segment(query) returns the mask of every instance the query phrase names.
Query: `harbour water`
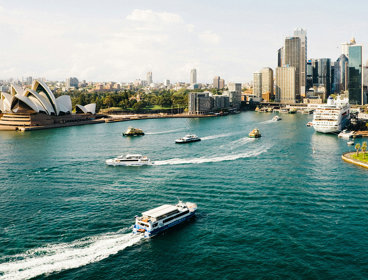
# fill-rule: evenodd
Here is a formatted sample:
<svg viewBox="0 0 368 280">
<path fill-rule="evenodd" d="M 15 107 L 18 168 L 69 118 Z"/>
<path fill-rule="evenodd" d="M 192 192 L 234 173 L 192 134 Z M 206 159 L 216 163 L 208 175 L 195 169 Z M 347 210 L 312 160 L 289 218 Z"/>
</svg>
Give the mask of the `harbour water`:
<svg viewBox="0 0 368 280">
<path fill-rule="evenodd" d="M 200 119 L 163 119 L 101 124 L 47 130 L 28 133 L 0 132 L 0 279 L 127 279 L 251 279 L 255 278 L 280 279 L 323 279 L 368 278 L 368 203 L 368 170 L 341 161 L 341 153 L 354 149 L 335 136 L 316 133 L 305 125 L 312 117 L 304 115 L 281 115 L 283 121 L 271 122 L 272 114 L 246 112 L 225 117 Z M 198 215 L 194 220 L 149 240 L 130 234 L 135 215 L 165 203 L 176 203 L 178 199 L 198 203 Z M 105 165 L 105 160 L 124 153 L 142 153 L 155 161 L 155 166 L 133 167 L 110 167 Z M 175 146 L 174 140 L 188 133 L 193 133 L 203 138 L 201 142 Z M 121 134 L 129 126 L 141 128 L 147 133 L 142 137 L 125 138 Z M 261 139 L 250 139 L 246 136 L 256 126 L 262 133 Z"/>
</svg>

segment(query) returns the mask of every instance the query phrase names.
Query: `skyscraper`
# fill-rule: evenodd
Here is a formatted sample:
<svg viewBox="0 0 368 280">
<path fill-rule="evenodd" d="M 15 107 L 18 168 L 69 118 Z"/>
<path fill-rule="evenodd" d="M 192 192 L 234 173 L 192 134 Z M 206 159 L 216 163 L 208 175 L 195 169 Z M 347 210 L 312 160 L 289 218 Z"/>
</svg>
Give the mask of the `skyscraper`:
<svg viewBox="0 0 368 280">
<path fill-rule="evenodd" d="M 260 72 L 256 72 L 254 73 L 253 74 L 253 94 L 258 98 L 262 99 L 262 73 Z"/>
<path fill-rule="evenodd" d="M 301 39 L 298 37 L 287 37 L 285 40 L 285 65 L 288 66 L 295 67 L 295 92 L 296 98 L 300 98 L 300 91 L 301 63 L 301 58 L 300 60 L 301 52 Z"/>
<path fill-rule="evenodd" d="M 225 80 L 224 79 L 220 79 L 219 82 L 219 89 L 224 89 L 225 87 Z"/>
<path fill-rule="evenodd" d="M 261 70 L 261 75 L 262 75 L 261 79 L 262 85 L 262 94 L 269 92 L 272 96 L 274 91 L 273 88 L 273 71 L 271 68 L 267 67 L 266 67 Z"/>
<path fill-rule="evenodd" d="M 300 38 L 300 83 L 300 92 L 301 96 L 305 96 L 306 90 L 306 74 L 307 54 L 307 31 L 301 28 L 298 28 L 294 30 L 294 37 L 296 37 Z"/>
<path fill-rule="evenodd" d="M 285 63 L 284 49 L 285 51 L 284 47 L 281 47 L 278 51 L 278 64 L 277 62 L 278 67 L 283 67 Z"/>
<path fill-rule="evenodd" d="M 276 70 L 276 95 L 275 99 L 277 102 L 286 103 L 295 103 L 296 101 L 296 68 L 292 66 L 288 66 L 290 67 L 277 67 Z"/>
<path fill-rule="evenodd" d="M 190 82 L 192 85 L 197 83 L 197 73 L 196 69 L 192 69 L 190 73 Z"/>
<path fill-rule="evenodd" d="M 311 88 L 313 87 L 313 69 L 312 60 L 308 60 L 307 64 L 306 73 L 307 71 L 306 86 L 306 91 L 307 91 Z"/>
<path fill-rule="evenodd" d="M 220 85 L 220 76 L 215 76 L 213 80 L 213 88 L 219 89 L 220 87 L 219 83 Z"/>
<path fill-rule="evenodd" d="M 348 84 L 349 96 L 349 100 L 350 104 L 363 104 L 363 98 L 362 75 L 362 45 L 350 45 L 349 48 L 349 63 L 348 61 L 349 69 L 349 80 Z"/>
<path fill-rule="evenodd" d="M 318 59 L 318 85 L 320 86 L 324 86 L 325 88 L 326 98 L 330 95 L 331 91 L 331 62 L 330 58 L 320 58 L 322 59 Z"/>
<path fill-rule="evenodd" d="M 351 42 L 345 42 L 341 44 L 341 48 L 342 54 L 344 54 L 348 59 L 349 57 L 349 47 L 356 44 L 355 38 L 354 37 L 349 41 Z"/>
<path fill-rule="evenodd" d="M 339 93 L 343 91 L 347 90 L 348 80 L 348 59 L 343 53 L 337 60 L 335 63 L 334 80 L 333 90 L 335 93 Z"/>
<path fill-rule="evenodd" d="M 153 83 L 152 74 L 152 72 L 147 72 L 146 80 L 148 85 L 151 85 L 149 84 Z"/>
</svg>

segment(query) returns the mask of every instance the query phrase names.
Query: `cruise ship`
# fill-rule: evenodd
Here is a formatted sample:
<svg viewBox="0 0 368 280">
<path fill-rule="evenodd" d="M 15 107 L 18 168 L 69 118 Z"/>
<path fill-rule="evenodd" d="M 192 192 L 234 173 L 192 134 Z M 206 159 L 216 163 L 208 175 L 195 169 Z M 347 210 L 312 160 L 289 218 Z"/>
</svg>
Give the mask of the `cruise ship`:
<svg viewBox="0 0 368 280">
<path fill-rule="evenodd" d="M 315 131 L 323 133 L 337 133 L 344 129 L 348 125 L 350 117 L 350 107 L 348 99 L 340 99 L 339 95 L 335 101 L 332 97 L 328 97 L 327 104 L 322 104 L 317 107 L 314 112 L 313 116 L 313 120 L 312 124 Z"/>
<path fill-rule="evenodd" d="M 195 203 L 185 202 L 179 201 L 177 205 L 172 205 L 166 204 L 142 213 L 141 217 L 136 216 L 135 224 L 133 227 L 133 233 L 137 234 L 139 233 L 143 234 L 147 238 L 151 237 L 185 221 L 192 217 L 195 213 L 197 209 L 197 205 Z"/>
</svg>

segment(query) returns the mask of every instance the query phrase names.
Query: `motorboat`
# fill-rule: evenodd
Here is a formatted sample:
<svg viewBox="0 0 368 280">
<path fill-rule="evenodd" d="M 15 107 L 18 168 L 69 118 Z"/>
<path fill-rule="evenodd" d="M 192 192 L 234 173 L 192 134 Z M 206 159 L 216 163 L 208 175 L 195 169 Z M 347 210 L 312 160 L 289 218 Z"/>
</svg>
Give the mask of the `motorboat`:
<svg viewBox="0 0 368 280">
<path fill-rule="evenodd" d="M 180 201 L 175 205 L 165 204 L 156 208 L 143 212 L 141 216 L 136 216 L 135 223 L 133 227 L 133 234 L 143 234 L 147 238 L 152 237 L 168 229 L 184 222 L 194 216 L 197 209 L 197 204 L 189 202 L 183 203 L 185 202 Z"/>
<path fill-rule="evenodd" d="M 257 138 L 261 137 L 261 133 L 260 133 L 259 129 L 256 128 L 254 129 L 249 133 L 249 137 L 252 138 Z"/>
<path fill-rule="evenodd" d="M 131 127 L 129 127 L 124 133 L 123 131 L 123 136 L 139 136 L 144 135 L 144 133 L 142 129 Z"/>
<path fill-rule="evenodd" d="M 175 143 L 180 144 L 195 142 L 201 141 L 201 140 L 198 136 L 194 135 L 187 135 L 183 137 L 175 140 Z"/>
<path fill-rule="evenodd" d="M 313 122 L 309 122 L 305 125 L 308 127 L 309 127 L 313 126 Z"/>
<path fill-rule="evenodd" d="M 347 145 L 354 145 L 354 141 L 351 140 L 347 142 Z"/>
<path fill-rule="evenodd" d="M 348 140 L 354 137 L 354 131 L 349 131 L 345 129 L 339 133 L 338 136 L 340 138 Z"/>
<path fill-rule="evenodd" d="M 122 155 L 115 158 L 106 160 L 106 164 L 108 165 L 115 166 L 136 166 L 151 165 L 153 164 L 148 157 L 140 155 L 141 154 L 128 154 L 126 155 Z"/>
<path fill-rule="evenodd" d="M 283 119 L 277 115 L 275 115 L 272 119 L 272 121 L 279 121 Z"/>
</svg>

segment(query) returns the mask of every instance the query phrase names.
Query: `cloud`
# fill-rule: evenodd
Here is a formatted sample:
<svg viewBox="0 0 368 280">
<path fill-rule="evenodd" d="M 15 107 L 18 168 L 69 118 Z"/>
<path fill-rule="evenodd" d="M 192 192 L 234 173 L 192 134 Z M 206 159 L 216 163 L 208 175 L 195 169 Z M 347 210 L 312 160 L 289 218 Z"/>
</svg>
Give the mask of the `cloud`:
<svg viewBox="0 0 368 280">
<path fill-rule="evenodd" d="M 176 14 L 164 12 L 155 12 L 151 10 L 144 10 L 135 9 L 132 13 L 127 16 L 126 19 L 131 21 L 144 22 L 155 23 L 153 22 L 168 23 L 182 23 L 183 21 L 182 17 Z"/>
<path fill-rule="evenodd" d="M 220 36 L 215 33 L 211 31 L 206 31 L 204 32 L 203 32 L 198 35 L 200 39 L 204 42 L 208 43 L 217 44 L 220 42 Z"/>
</svg>

